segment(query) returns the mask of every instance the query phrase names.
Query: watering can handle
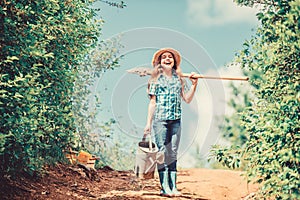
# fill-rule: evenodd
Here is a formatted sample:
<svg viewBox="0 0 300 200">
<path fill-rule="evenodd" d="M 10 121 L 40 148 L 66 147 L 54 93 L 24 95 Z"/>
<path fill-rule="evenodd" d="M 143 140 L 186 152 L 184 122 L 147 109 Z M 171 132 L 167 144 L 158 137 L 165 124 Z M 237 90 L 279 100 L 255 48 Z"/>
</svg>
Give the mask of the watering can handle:
<svg viewBox="0 0 300 200">
<path fill-rule="evenodd" d="M 152 145 L 152 141 L 151 132 L 147 133 L 149 134 L 143 136 L 142 141 L 145 141 L 147 136 L 149 137 L 149 142 L 148 140 L 149 144 L 149 150 L 152 151 L 153 150 Z"/>
<path fill-rule="evenodd" d="M 149 134 L 149 150 L 152 151 L 152 142 L 151 131 Z"/>
</svg>

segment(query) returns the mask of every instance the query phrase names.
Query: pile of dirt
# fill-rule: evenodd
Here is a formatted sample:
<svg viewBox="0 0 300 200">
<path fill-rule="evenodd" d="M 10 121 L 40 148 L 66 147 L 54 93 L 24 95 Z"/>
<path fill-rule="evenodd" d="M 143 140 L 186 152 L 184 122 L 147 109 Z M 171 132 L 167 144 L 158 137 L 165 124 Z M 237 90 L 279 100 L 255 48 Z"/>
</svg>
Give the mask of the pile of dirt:
<svg viewBox="0 0 300 200">
<path fill-rule="evenodd" d="M 79 165 L 75 166 L 58 165 L 54 167 L 47 168 L 47 173 L 41 178 L 35 178 L 23 177 L 14 180 L 8 177 L 1 180 L 0 193 L 0 199 L 7 200 L 17 199 L 54 200 L 71 200 L 112 199 L 164 199 L 159 194 L 160 188 L 158 178 L 156 173 L 154 179 L 142 180 L 137 178 L 132 171 L 117 171 L 107 167 L 97 170 L 89 170 L 84 167 Z M 182 192 L 182 196 L 173 199 L 212 199 L 220 200 L 224 199 L 232 200 L 245 198 L 257 190 L 257 186 L 248 185 L 241 175 L 241 172 L 226 170 L 194 169 L 185 169 L 178 172 L 178 189 Z"/>
</svg>

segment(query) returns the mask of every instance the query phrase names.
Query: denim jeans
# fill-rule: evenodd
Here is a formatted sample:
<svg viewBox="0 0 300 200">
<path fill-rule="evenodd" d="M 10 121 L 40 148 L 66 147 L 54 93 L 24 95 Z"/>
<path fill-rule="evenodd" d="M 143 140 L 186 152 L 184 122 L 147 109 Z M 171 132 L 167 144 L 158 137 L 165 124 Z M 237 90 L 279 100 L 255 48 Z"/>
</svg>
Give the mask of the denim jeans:
<svg viewBox="0 0 300 200">
<path fill-rule="evenodd" d="M 164 153 L 164 157 L 165 159 L 163 164 L 159 164 L 157 165 L 158 169 L 159 172 L 164 171 L 177 171 L 177 158 L 178 150 L 181 134 L 181 120 L 179 119 L 177 120 L 154 120 L 153 123 L 153 128 L 155 135 L 155 141 L 159 150 L 160 151 Z"/>
</svg>

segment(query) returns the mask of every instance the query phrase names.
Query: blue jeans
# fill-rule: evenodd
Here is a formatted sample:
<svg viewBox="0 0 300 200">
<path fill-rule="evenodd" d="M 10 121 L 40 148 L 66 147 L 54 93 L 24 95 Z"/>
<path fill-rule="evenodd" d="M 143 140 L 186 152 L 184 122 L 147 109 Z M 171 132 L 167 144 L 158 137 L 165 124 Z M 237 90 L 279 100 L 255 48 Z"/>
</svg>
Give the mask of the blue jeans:
<svg viewBox="0 0 300 200">
<path fill-rule="evenodd" d="M 159 172 L 164 171 L 177 171 L 177 158 L 178 150 L 181 134 L 181 121 L 182 120 L 179 119 L 175 120 L 154 120 L 153 123 L 153 128 L 155 135 L 155 141 L 159 150 L 160 151 L 164 153 L 164 157 L 165 159 L 163 164 L 159 164 L 157 165 L 158 169 Z"/>
</svg>

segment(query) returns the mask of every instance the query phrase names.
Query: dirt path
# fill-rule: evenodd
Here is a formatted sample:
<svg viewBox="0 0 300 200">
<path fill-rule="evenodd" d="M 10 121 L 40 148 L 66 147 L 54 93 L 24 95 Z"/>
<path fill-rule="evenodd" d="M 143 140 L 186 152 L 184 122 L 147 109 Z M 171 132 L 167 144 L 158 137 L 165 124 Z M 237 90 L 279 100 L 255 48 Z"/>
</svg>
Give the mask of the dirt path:
<svg viewBox="0 0 300 200">
<path fill-rule="evenodd" d="M 154 179 L 144 180 L 139 179 L 130 171 L 117 171 L 109 169 L 103 169 L 99 170 L 93 174 L 87 174 L 82 168 L 59 165 L 57 167 L 49 169 L 47 174 L 41 179 L 21 178 L 14 180 L 8 177 L 1 180 L 0 193 L 0 199 L 24 199 L 28 200 L 32 199 L 39 200 L 77 200 L 124 199 L 170 199 L 159 195 L 160 188 L 157 173 Z M 182 192 L 182 196 L 171 199 L 188 199 L 211 200 L 240 200 L 258 189 L 254 185 L 248 185 L 245 179 L 241 176 L 241 172 L 226 170 L 196 169 L 186 169 L 178 171 L 178 189 Z"/>
<path fill-rule="evenodd" d="M 257 190 L 257 187 L 247 184 L 243 177 L 241 172 L 226 170 L 197 169 L 186 169 L 184 170 L 180 170 L 178 176 L 178 188 L 182 194 L 180 197 L 174 197 L 171 199 L 178 199 L 221 200 L 240 200 L 244 198 Z M 116 197 L 116 196 L 123 197 L 149 199 L 168 199 L 168 198 L 159 196 L 159 190 L 160 190 L 157 173 L 155 175 L 155 179 L 149 180 L 138 180 L 141 186 L 141 190 L 137 191 L 132 190 L 124 191 L 113 190 L 107 193 L 100 196 L 101 198 L 106 199 Z"/>
</svg>

